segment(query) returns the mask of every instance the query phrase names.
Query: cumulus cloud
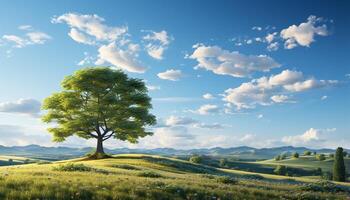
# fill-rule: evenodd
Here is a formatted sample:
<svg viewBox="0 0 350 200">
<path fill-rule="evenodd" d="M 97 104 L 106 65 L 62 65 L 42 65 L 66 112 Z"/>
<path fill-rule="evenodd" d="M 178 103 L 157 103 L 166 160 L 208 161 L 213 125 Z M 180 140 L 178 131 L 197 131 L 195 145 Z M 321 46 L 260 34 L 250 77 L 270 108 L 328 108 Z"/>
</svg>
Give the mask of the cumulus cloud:
<svg viewBox="0 0 350 200">
<path fill-rule="evenodd" d="M 128 27 L 125 26 L 115 27 L 108 26 L 104 24 L 105 19 L 95 14 L 93 15 L 84 15 L 73 13 L 67 13 L 60 16 L 53 17 L 51 21 L 53 23 L 65 23 L 70 26 L 71 30 L 70 33 L 72 33 L 72 29 L 74 29 L 73 33 L 74 32 L 79 34 L 78 31 L 82 32 L 99 41 L 105 41 L 112 42 L 116 40 L 120 37 L 127 33 Z M 71 38 L 75 41 L 85 43 L 89 43 L 89 39 L 86 37 L 84 38 L 88 40 L 82 40 L 82 36 L 77 40 L 74 34 L 70 34 Z"/>
<path fill-rule="evenodd" d="M 240 53 L 236 51 L 231 52 L 223 49 L 217 46 L 205 46 L 201 44 L 196 44 L 198 45 L 194 45 L 194 50 L 193 54 L 188 57 L 194 59 L 198 62 L 196 69 L 200 67 L 213 72 L 216 74 L 225 75 L 229 75 L 235 77 L 246 77 L 250 75 L 255 72 L 267 72 L 272 69 L 280 67 L 280 64 L 270 57 L 266 55 L 245 55 Z"/>
<path fill-rule="evenodd" d="M 13 48 L 21 48 L 25 47 L 29 45 L 33 45 L 44 44 L 49 40 L 51 39 L 51 36 L 43 32 L 37 31 L 29 31 L 31 32 L 27 32 L 24 36 L 20 36 L 11 34 L 6 34 L 2 36 L 3 42 L 6 44 L 12 45 Z M 28 25 L 24 27 L 20 26 L 19 29 L 25 31 L 32 30 L 32 26 L 28 27 L 30 25 Z"/>
<path fill-rule="evenodd" d="M 202 97 L 205 99 L 214 99 L 215 98 L 212 94 L 208 93 L 204 94 Z"/>
<path fill-rule="evenodd" d="M 304 132 L 303 134 L 291 136 L 286 136 L 282 138 L 282 142 L 283 142 L 286 144 L 297 146 L 310 145 L 315 145 L 316 143 L 323 142 L 326 140 L 328 134 L 337 130 L 335 128 L 325 129 L 320 129 L 310 128 L 310 129 Z"/>
<path fill-rule="evenodd" d="M 220 109 L 217 105 L 211 104 L 206 104 L 201 106 L 196 110 L 191 110 L 191 112 L 202 115 L 214 114 L 219 112 L 220 110 Z"/>
<path fill-rule="evenodd" d="M 14 101 L 4 102 L 0 103 L 0 112 L 7 113 L 24 114 L 36 117 L 39 115 L 41 106 L 41 102 L 37 101 L 39 100 L 31 99 L 20 99 L 16 101 Z"/>
<path fill-rule="evenodd" d="M 338 82 L 334 80 L 318 80 L 312 77 L 310 78 L 305 78 L 302 72 L 288 70 L 284 70 L 279 74 L 268 77 L 262 77 L 258 79 L 253 79 L 252 81 L 243 83 L 239 86 L 235 88 L 230 88 L 226 90 L 224 96 L 223 100 L 229 103 L 229 105 L 234 105 L 238 110 L 240 109 L 255 108 L 257 104 L 265 106 L 277 103 L 284 103 L 288 102 L 291 103 L 295 101 L 289 101 L 290 97 L 285 94 L 290 94 L 294 93 L 333 85 Z"/>
<path fill-rule="evenodd" d="M 98 60 L 94 64 L 101 65 L 106 62 L 110 63 L 116 67 L 130 72 L 139 73 L 143 73 L 145 72 L 147 68 L 145 67 L 137 60 L 134 49 L 129 48 L 125 50 L 121 49 L 114 43 L 111 43 L 107 45 L 102 45 L 98 50 L 99 54 L 98 55 Z"/>
<path fill-rule="evenodd" d="M 157 76 L 161 79 L 175 81 L 177 81 L 183 76 L 181 70 L 177 70 L 171 69 L 170 70 L 166 70 L 165 72 L 158 73 Z"/>
<path fill-rule="evenodd" d="M 96 65 L 111 64 L 116 68 L 135 73 L 144 73 L 147 69 L 138 59 L 139 56 L 140 46 L 134 43 L 129 39 L 128 28 L 127 26 L 109 26 L 105 24 L 105 19 L 95 14 L 91 15 L 86 15 L 74 13 L 67 13 L 60 16 L 53 17 L 51 21 L 53 23 L 66 23 L 70 28 L 68 35 L 76 42 L 89 45 L 97 46 L 98 50 L 97 60 L 95 62 Z M 92 57 L 86 56 L 83 60 L 78 63 L 78 65 L 84 65 L 93 61 Z"/>
<path fill-rule="evenodd" d="M 164 52 L 168 47 L 170 43 L 173 39 L 173 37 L 169 36 L 167 32 L 165 30 L 159 31 L 161 32 L 150 31 L 150 33 L 144 36 L 143 39 L 146 43 L 145 47 L 148 54 L 152 57 L 159 60 L 163 59 L 163 54 Z"/>
<path fill-rule="evenodd" d="M 292 25 L 287 28 L 282 30 L 280 33 L 281 38 L 285 40 L 284 45 L 285 49 L 291 49 L 297 47 L 298 45 L 303 46 L 309 47 L 311 43 L 315 41 L 315 39 L 314 39 L 316 35 L 321 36 L 326 36 L 330 33 L 328 32 L 326 24 L 320 24 L 322 21 L 322 19 L 312 15 L 308 17 L 307 21 L 302 23 L 298 25 Z"/>
<path fill-rule="evenodd" d="M 165 124 L 168 126 L 185 125 L 187 125 L 197 123 L 197 121 L 191 118 L 185 117 L 172 116 L 174 115 L 170 116 L 166 119 Z"/>
</svg>

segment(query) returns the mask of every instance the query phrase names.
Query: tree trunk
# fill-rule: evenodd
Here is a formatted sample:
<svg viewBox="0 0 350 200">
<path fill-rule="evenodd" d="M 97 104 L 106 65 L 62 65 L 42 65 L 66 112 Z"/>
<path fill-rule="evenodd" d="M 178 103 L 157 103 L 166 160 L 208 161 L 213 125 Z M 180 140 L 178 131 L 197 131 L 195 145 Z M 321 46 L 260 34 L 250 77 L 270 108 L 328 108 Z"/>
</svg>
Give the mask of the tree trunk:
<svg viewBox="0 0 350 200">
<path fill-rule="evenodd" d="M 103 147 L 103 139 L 101 138 L 97 138 L 97 146 L 95 154 L 98 155 L 98 154 L 103 155 L 105 154 Z"/>
</svg>

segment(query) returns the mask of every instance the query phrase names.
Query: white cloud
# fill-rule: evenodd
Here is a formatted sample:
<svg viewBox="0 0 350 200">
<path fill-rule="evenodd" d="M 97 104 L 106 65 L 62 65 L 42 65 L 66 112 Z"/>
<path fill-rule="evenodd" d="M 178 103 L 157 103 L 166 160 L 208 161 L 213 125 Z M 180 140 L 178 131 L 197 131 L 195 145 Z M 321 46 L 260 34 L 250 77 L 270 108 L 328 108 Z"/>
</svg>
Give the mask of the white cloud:
<svg viewBox="0 0 350 200">
<path fill-rule="evenodd" d="M 173 37 L 169 36 L 167 32 L 164 30 L 159 32 L 150 31 L 150 33 L 143 37 L 144 41 L 148 43 L 146 45 L 145 47 L 147 51 L 148 54 L 152 57 L 159 60 L 163 59 L 163 55 L 164 51 L 168 48 L 168 46 L 173 39 Z"/>
<path fill-rule="evenodd" d="M 25 127 L 21 126 L 9 125 L 0 124 L 0 145 L 11 146 L 20 146 L 33 144 L 37 144 L 51 146 L 54 144 L 51 141 L 51 137 L 49 134 L 45 134 L 45 132 L 43 128 L 33 127 Z M 42 134 L 37 134 L 39 132 Z"/>
<path fill-rule="evenodd" d="M 71 28 L 70 32 L 68 34 L 73 40 L 79 43 L 87 44 L 90 45 L 94 45 L 95 43 L 95 41 L 87 36 L 83 33 L 79 31 L 75 28 Z"/>
<path fill-rule="evenodd" d="M 322 36 L 326 36 L 330 33 L 329 32 L 326 25 L 324 24 L 321 25 L 320 22 L 322 22 L 321 18 L 317 18 L 317 17 L 312 15 L 308 17 L 307 21 L 302 23 L 298 25 L 292 25 L 287 28 L 282 30 L 280 33 L 281 39 L 282 37 L 285 41 L 284 45 L 286 49 L 291 49 L 299 45 L 309 47 L 311 43 L 315 41 L 315 39 L 314 39 L 316 35 Z"/>
<path fill-rule="evenodd" d="M 325 100 L 329 97 L 325 95 L 326 96 L 322 96 L 321 99 L 321 100 Z"/>
<path fill-rule="evenodd" d="M 65 23 L 69 25 L 72 29 L 76 29 L 73 32 L 81 31 L 99 41 L 105 41 L 112 42 L 123 36 L 123 35 L 127 33 L 128 28 L 125 26 L 118 27 L 114 27 L 108 26 L 104 24 L 105 19 L 95 14 L 93 15 L 84 15 L 73 13 L 67 13 L 57 17 L 53 17 L 51 21 L 53 23 Z M 71 34 L 72 39 L 78 42 L 83 42 L 80 40 L 76 40 L 77 38 L 75 34 Z"/>
<path fill-rule="evenodd" d="M 263 114 L 259 114 L 257 117 L 259 119 L 261 119 L 265 116 Z"/>
<path fill-rule="evenodd" d="M 271 97 L 271 101 L 272 100 L 277 103 L 281 103 L 286 102 L 289 100 L 289 97 L 285 95 L 275 95 Z"/>
<path fill-rule="evenodd" d="M 205 46 L 200 44 L 195 46 L 195 49 L 193 53 L 189 58 L 197 60 L 198 64 L 196 68 L 203 68 L 210 71 L 214 72 L 216 74 L 224 75 L 228 75 L 236 77 L 246 77 L 250 75 L 255 72 L 267 72 L 274 68 L 280 67 L 280 64 L 270 57 L 265 55 L 257 55 L 259 56 L 251 55 L 245 55 L 240 53 L 236 51 L 230 52 L 221 48 L 217 46 Z"/>
<path fill-rule="evenodd" d="M 288 96 L 284 93 L 291 93 L 300 92 L 313 89 L 318 88 L 324 87 L 336 84 L 338 81 L 330 80 L 317 80 L 314 78 L 310 78 L 306 79 L 301 72 L 288 70 L 284 70 L 279 74 L 268 77 L 262 77 L 258 79 L 253 79 L 252 81 L 243 83 L 239 86 L 235 88 L 226 89 L 223 100 L 235 106 L 238 110 L 241 109 L 254 108 L 258 105 L 268 106 L 274 103 L 281 103 L 283 102 L 294 103 L 294 101 L 290 101 Z"/>
<path fill-rule="evenodd" d="M 31 43 L 36 44 L 43 44 L 48 40 L 52 38 L 47 34 L 42 32 L 35 31 L 37 32 L 30 32 L 26 34 L 28 37 Z"/>
<path fill-rule="evenodd" d="M 160 87 L 160 86 L 155 85 L 151 85 L 147 84 L 146 86 L 148 90 L 153 91 L 162 89 Z"/>
<path fill-rule="evenodd" d="M 262 29 L 262 27 L 256 26 L 252 27 L 252 31 L 253 30 L 261 31 Z"/>
<path fill-rule="evenodd" d="M 171 69 L 170 70 L 166 70 L 165 72 L 158 73 L 157 76 L 161 79 L 175 81 L 177 81 L 183 76 L 181 70 L 177 70 Z"/>
<path fill-rule="evenodd" d="M 27 32 L 24 36 L 12 35 L 3 35 L 2 38 L 5 43 L 13 44 L 12 45 L 12 47 L 15 48 L 22 48 L 27 46 L 30 45 L 44 44 L 49 40 L 51 39 L 51 36 L 43 32 L 37 31 L 33 31 L 33 28 L 29 25 L 25 25 L 23 26 L 19 26 L 18 28 L 23 31 L 27 31 Z"/>
<path fill-rule="evenodd" d="M 36 117 L 39 115 L 41 106 L 41 102 L 37 101 L 39 100 L 31 99 L 20 99 L 16 101 L 4 102 L 0 103 L 0 112 L 7 113 L 24 114 Z"/>
<path fill-rule="evenodd" d="M 117 68 L 118 68 L 131 72 L 139 73 L 143 73 L 146 71 L 146 67 L 143 66 L 137 59 L 137 54 L 135 54 L 135 50 L 137 50 L 134 46 L 130 46 L 128 47 L 133 47 L 125 50 L 121 49 L 114 42 L 107 45 L 102 45 L 98 50 L 99 54 L 98 55 L 98 59 L 95 64 L 100 65 L 101 65 L 106 62 L 107 62 L 113 65 Z"/>
<path fill-rule="evenodd" d="M 33 30 L 33 27 L 30 25 L 21 25 L 17 28 L 20 30 L 24 30 L 28 31 Z"/>
<path fill-rule="evenodd" d="M 204 94 L 202 97 L 205 99 L 214 99 L 215 98 L 212 94 L 208 93 Z"/>
<path fill-rule="evenodd" d="M 276 32 L 272 33 L 268 33 L 265 38 L 265 40 L 268 42 L 266 43 L 270 43 L 269 44 L 273 42 L 275 38 L 278 33 Z"/>
<path fill-rule="evenodd" d="M 267 47 L 267 50 L 270 51 L 277 51 L 279 48 L 279 43 L 277 42 L 272 42 L 274 43 L 270 43 Z"/>
<path fill-rule="evenodd" d="M 206 105 L 202 105 L 198 110 L 192 111 L 193 112 L 201 115 L 205 115 L 218 113 L 220 109 L 219 108 L 217 105 L 209 104 L 204 104 Z"/>
<path fill-rule="evenodd" d="M 73 13 L 67 13 L 60 16 L 52 18 L 51 23 L 66 23 L 70 28 L 70 32 L 67 34 L 75 41 L 84 44 L 98 46 L 98 52 L 96 65 L 101 65 L 105 63 L 111 64 L 115 67 L 129 72 L 140 73 L 144 73 L 147 68 L 138 60 L 140 48 L 138 44 L 132 43 L 129 37 L 128 30 L 128 26 L 109 26 L 105 24 L 105 19 L 95 14 L 91 15 L 85 15 Z M 92 62 L 92 58 L 87 58 L 83 60 L 77 65 L 83 65 L 89 62 Z"/>
<path fill-rule="evenodd" d="M 3 35 L 2 38 L 4 40 L 11 42 L 15 44 L 14 47 L 16 48 L 20 48 L 24 47 L 28 45 L 28 41 L 25 39 L 21 37 L 14 35 Z"/>
<path fill-rule="evenodd" d="M 335 128 L 327 129 L 319 129 L 311 128 L 308 130 L 300 135 L 290 136 L 286 136 L 282 138 L 282 142 L 283 142 L 286 144 L 297 146 L 310 145 L 315 145 L 315 144 L 320 142 L 324 142 L 330 132 L 333 132 L 337 130 Z"/>
<path fill-rule="evenodd" d="M 165 124 L 168 126 L 187 125 L 197 123 L 197 121 L 191 118 L 184 117 L 172 116 L 174 115 L 170 116 L 166 119 Z"/>
<path fill-rule="evenodd" d="M 202 123 L 198 123 L 194 124 L 195 129 L 196 128 L 211 129 L 221 129 L 225 127 L 221 124 L 217 123 L 210 124 Z"/>
</svg>

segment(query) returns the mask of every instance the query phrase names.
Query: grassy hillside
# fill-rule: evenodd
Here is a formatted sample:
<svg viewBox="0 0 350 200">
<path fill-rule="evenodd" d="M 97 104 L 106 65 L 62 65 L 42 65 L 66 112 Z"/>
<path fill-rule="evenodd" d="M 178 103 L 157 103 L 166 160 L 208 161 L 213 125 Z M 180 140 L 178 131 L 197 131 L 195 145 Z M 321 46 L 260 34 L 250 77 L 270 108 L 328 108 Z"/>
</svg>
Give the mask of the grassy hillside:
<svg viewBox="0 0 350 200">
<path fill-rule="evenodd" d="M 8 156 L 0 155 L 0 166 L 14 165 L 25 164 L 35 162 L 40 162 L 40 160 L 34 159 L 30 159 L 25 157 L 13 156 Z"/>
<path fill-rule="evenodd" d="M 98 160 L 87 160 L 77 159 L 46 164 L 34 164 L 0 167 L 0 199 L 345 199 L 349 193 L 350 184 L 339 184 L 327 183 L 325 188 L 311 179 L 303 178 L 291 178 L 282 176 L 261 174 L 227 169 L 222 169 L 196 164 L 181 160 L 156 156 L 123 154 L 108 159 Z"/>
<path fill-rule="evenodd" d="M 274 159 L 256 162 L 256 163 L 260 164 L 277 165 L 283 165 L 293 167 L 304 168 L 308 169 L 309 168 L 321 168 L 323 172 L 324 171 L 329 171 L 330 173 L 333 169 L 333 165 L 334 159 L 329 159 L 322 161 L 317 160 L 314 156 L 301 156 L 303 157 L 284 159 L 286 160 L 275 161 Z M 347 172 L 350 173 L 350 158 L 346 158 L 344 159 L 346 166 Z"/>
</svg>

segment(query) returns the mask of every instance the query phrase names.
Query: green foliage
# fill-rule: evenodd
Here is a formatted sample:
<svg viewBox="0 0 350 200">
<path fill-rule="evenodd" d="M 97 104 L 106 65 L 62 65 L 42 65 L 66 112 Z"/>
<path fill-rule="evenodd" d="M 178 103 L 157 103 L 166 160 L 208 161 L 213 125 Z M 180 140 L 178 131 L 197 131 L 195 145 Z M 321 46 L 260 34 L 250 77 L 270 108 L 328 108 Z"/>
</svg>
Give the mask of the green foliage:
<svg viewBox="0 0 350 200">
<path fill-rule="evenodd" d="M 274 173 L 278 175 L 286 175 L 287 173 L 287 167 L 282 165 L 278 165 L 274 170 Z"/>
<path fill-rule="evenodd" d="M 300 188 L 305 191 L 323 192 L 329 192 L 333 193 L 340 192 L 345 192 L 349 191 L 346 187 L 340 186 L 333 183 L 329 181 L 321 181 L 314 183 L 306 184 Z"/>
<path fill-rule="evenodd" d="M 317 154 L 316 157 L 317 160 L 322 161 L 326 160 L 326 156 L 323 154 Z"/>
<path fill-rule="evenodd" d="M 144 171 L 139 173 L 138 172 L 138 176 L 143 177 L 155 178 L 159 178 L 163 176 L 158 173 L 153 171 Z"/>
<path fill-rule="evenodd" d="M 299 153 L 296 152 L 292 154 L 292 157 L 295 158 L 299 158 Z"/>
<path fill-rule="evenodd" d="M 288 157 L 287 156 L 286 154 L 282 154 L 278 155 L 274 158 L 276 161 L 284 160 Z"/>
<path fill-rule="evenodd" d="M 333 172 L 333 180 L 335 181 L 339 181 L 344 182 L 346 179 L 345 163 L 344 162 L 343 148 L 339 147 L 338 147 L 336 151 L 335 159 L 334 163 Z"/>
<path fill-rule="evenodd" d="M 276 161 L 280 161 L 281 159 L 281 155 L 277 155 L 274 159 Z"/>
<path fill-rule="evenodd" d="M 227 167 L 227 159 L 223 158 L 219 160 L 219 166 L 222 167 Z"/>
<path fill-rule="evenodd" d="M 323 172 L 321 176 L 322 179 L 327 180 L 333 180 L 333 176 L 331 172 Z"/>
<path fill-rule="evenodd" d="M 190 162 L 199 164 L 199 162 L 200 164 L 203 160 L 202 156 L 194 155 L 195 156 L 191 156 L 189 160 Z"/>
<path fill-rule="evenodd" d="M 54 166 L 53 169 L 55 171 L 71 171 L 69 172 L 77 171 L 82 172 L 91 171 L 94 169 L 83 164 L 65 163 L 67 164 L 61 164 L 57 166 Z"/>
<path fill-rule="evenodd" d="M 333 154 L 329 154 L 330 159 L 331 158 L 334 158 L 335 155 Z"/>
<path fill-rule="evenodd" d="M 308 151 L 304 151 L 304 155 L 306 156 L 310 156 L 312 153 L 313 152 L 306 150 Z"/>
<path fill-rule="evenodd" d="M 219 176 L 217 179 L 217 180 L 219 183 L 230 184 L 238 184 L 239 181 L 235 178 L 228 176 Z"/>
<path fill-rule="evenodd" d="M 348 154 L 345 150 L 343 153 L 344 157 L 347 157 Z"/>
<path fill-rule="evenodd" d="M 123 169 L 130 170 L 140 170 L 140 169 L 134 166 L 125 164 L 118 164 L 116 165 L 112 165 L 112 167 Z"/>
<path fill-rule="evenodd" d="M 42 108 L 48 112 L 41 119 L 47 123 L 56 122 L 57 126 L 49 128 L 48 131 L 53 134 L 53 140 L 57 142 L 62 142 L 68 137 L 74 135 L 86 139 L 94 138 L 98 140 L 97 152 L 103 153 L 102 142 L 110 138 L 136 143 L 138 138 L 153 134 L 144 127 L 157 123 L 154 115 L 148 113 L 152 106 L 150 97 L 147 94 L 147 89 L 144 83 L 140 79 L 130 78 L 123 72 L 106 67 L 95 67 L 93 68 L 85 68 L 77 71 L 72 75 L 66 77 L 62 83 L 62 91 L 54 94 L 44 100 Z"/>
</svg>

